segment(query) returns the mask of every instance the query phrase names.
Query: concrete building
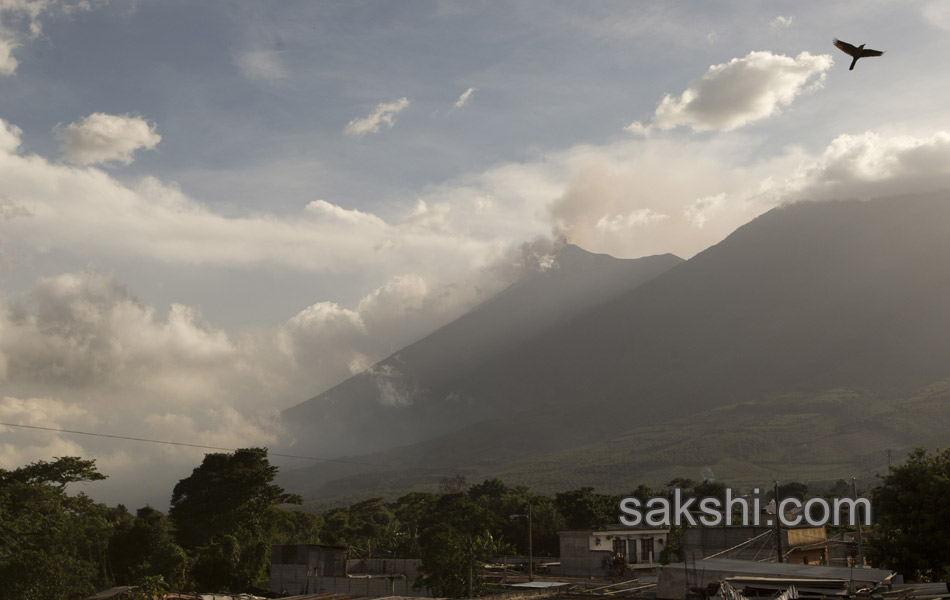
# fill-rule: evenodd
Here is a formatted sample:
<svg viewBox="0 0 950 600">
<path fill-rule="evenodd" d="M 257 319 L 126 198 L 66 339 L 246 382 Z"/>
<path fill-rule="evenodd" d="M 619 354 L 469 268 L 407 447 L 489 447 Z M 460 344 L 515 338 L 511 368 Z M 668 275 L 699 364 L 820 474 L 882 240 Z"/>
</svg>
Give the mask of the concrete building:
<svg viewBox="0 0 950 600">
<path fill-rule="evenodd" d="M 682 557 L 688 561 L 699 560 L 716 556 L 742 560 L 777 561 L 778 551 L 776 532 L 773 527 L 737 526 L 686 528 L 682 540 Z M 825 527 L 802 526 L 781 529 L 782 549 L 787 562 L 801 564 L 829 564 L 828 543 Z"/>
<path fill-rule="evenodd" d="M 352 596 L 380 597 L 385 596 L 425 596 L 428 592 L 413 590 L 413 585 L 418 577 L 419 559 L 365 559 L 347 560 L 346 549 L 341 547 L 320 545 L 274 545 L 271 552 L 270 591 L 294 594 L 340 594 Z"/>
<path fill-rule="evenodd" d="M 316 577 L 346 577 L 347 553 L 346 548 L 342 547 L 314 544 L 293 544 L 291 545 L 273 545 L 271 551 L 270 586 L 272 592 L 306 593 L 309 579 Z"/>
<path fill-rule="evenodd" d="M 651 569 L 656 567 L 667 542 L 669 528 L 625 527 L 618 525 L 599 531 L 584 530 L 578 531 L 558 531 L 560 542 L 560 567 L 556 574 L 568 576 L 605 576 L 607 570 L 603 564 L 618 555 L 622 557 L 630 569 Z"/>
</svg>

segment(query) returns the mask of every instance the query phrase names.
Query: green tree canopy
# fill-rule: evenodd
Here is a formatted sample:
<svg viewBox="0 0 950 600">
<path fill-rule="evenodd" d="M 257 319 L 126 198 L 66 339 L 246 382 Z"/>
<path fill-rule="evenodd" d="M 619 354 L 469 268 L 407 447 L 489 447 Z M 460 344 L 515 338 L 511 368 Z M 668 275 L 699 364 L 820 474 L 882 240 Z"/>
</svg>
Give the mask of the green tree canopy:
<svg viewBox="0 0 950 600">
<path fill-rule="evenodd" d="M 189 561 L 184 551 L 175 541 L 172 525 L 166 515 L 149 506 L 138 509 L 134 518 L 126 512 L 126 518 L 117 520 L 116 530 L 110 541 L 109 556 L 116 584 L 125 585 L 143 585 L 147 582 L 155 583 L 158 578 L 173 589 L 179 589 L 185 584 Z"/>
<path fill-rule="evenodd" d="M 595 492 L 594 487 L 583 487 L 575 490 L 557 493 L 555 497 L 555 505 L 565 521 L 567 528 L 572 530 L 599 529 L 618 520 L 620 496 L 602 494 Z"/>
<path fill-rule="evenodd" d="M 178 543 L 195 556 L 190 577 L 203 589 L 242 591 L 251 585 L 265 581 L 269 557 L 269 547 L 278 530 L 279 519 L 275 505 L 288 503 L 301 504 L 300 496 L 285 493 L 282 488 L 272 483 L 279 469 L 269 463 L 266 448 L 248 448 L 229 453 L 209 453 L 190 476 L 178 482 L 173 491 L 169 515 L 173 522 Z"/>
<path fill-rule="evenodd" d="M 950 576 L 950 501 L 950 449 L 931 453 L 922 448 L 911 453 L 904 464 L 891 467 L 881 484 L 874 492 L 876 531 L 870 548 L 872 560 L 895 570 L 911 581 L 946 581 Z"/>
<path fill-rule="evenodd" d="M 75 457 L 60 457 L 51 462 L 41 461 L 10 471 L 0 469 L 0 589 L 0 600 L 45 600 L 53 598 L 79 598 L 92 592 L 95 586 L 109 583 L 109 575 L 104 558 L 112 529 L 108 507 L 94 502 L 82 493 L 75 496 L 67 495 L 65 488 L 70 483 L 100 480 L 106 478 L 96 470 L 95 460 L 85 460 Z"/>
<path fill-rule="evenodd" d="M 483 578 L 484 562 L 505 547 L 490 534 L 493 515 L 463 492 L 442 494 L 420 521 L 420 535 L 419 539 L 421 563 L 416 588 L 425 587 L 435 596 L 459 598 L 469 596 L 469 585 L 473 595 L 483 595 L 487 589 Z"/>
</svg>

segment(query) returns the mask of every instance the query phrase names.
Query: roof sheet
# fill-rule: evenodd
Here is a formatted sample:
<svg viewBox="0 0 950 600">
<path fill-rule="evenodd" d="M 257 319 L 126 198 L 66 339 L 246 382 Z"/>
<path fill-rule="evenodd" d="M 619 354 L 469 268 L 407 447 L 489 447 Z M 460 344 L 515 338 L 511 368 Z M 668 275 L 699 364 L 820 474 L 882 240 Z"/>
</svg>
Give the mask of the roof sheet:
<svg viewBox="0 0 950 600">
<path fill-rule="evenodd" d="M 793 577 L 798 578 L 851 580 L 880 583 L 893 575 L 892 571 L 880 569 L 856 568 L 815 565 L 747 561 L 736 559 L 711 558 L 687 563 L 673 563 L 663 566 L 662 569 L 697 570 L 734 572 L 738 574 L 756 574 L 777 577 Z"/>
</svg>

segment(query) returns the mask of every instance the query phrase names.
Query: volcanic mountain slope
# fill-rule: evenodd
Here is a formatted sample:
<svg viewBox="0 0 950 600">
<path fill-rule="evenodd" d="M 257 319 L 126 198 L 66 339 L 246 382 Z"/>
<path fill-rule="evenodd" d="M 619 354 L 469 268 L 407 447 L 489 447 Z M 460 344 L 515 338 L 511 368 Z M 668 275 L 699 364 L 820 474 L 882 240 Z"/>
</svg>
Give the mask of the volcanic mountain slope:
<svg viewBox="0 0 950 600">
<path fill-rule="evenodd" d="M 560 326 L 595 307 L 613 299 L 681 263 L 683 259 L 670 255 L 625 260 L 590 253 L 568 244 L 555 253 L 552 267 L 524 278 L 460 318 L 357 375 L 284 413 L 284 422 L 295 438 L 294 452 L 336 456 L 374 451 L 423 440 L 491 417 L 498 406 L 472 397 L 465 385 L 457 385 L 485 363 L 507 353 L 553 327 Z"/>
<path fill-rule="evenodd" d="M 502 465 L 548 454 L 553 461 L 569 458 L 571 449 L 623 437 L 630 430 L 673 422 L 720 407 L 844 388 L 860 398 L 900 398 L 950 376 L 950 196 L 945 193 L 878 200 L 803 203 L 777 208 L 743 226 L 718 245 L 579 316 L 538 330 L 535 336 L 496 347 L 485 357 L 458 366 L 438 382 L 444 398 L 464 394 L 465 405 L 483 409 L 454 433 L 416 446 L 374 456 L 373 461 L 442 469 L 476 463 Z M 334 477 L 326 468 L 309 471 L 319 481 Z M 430 437 L 453 430 L 447 425 Z M 618 441 L 618 451 L 631 451 Z"/>
</svg>

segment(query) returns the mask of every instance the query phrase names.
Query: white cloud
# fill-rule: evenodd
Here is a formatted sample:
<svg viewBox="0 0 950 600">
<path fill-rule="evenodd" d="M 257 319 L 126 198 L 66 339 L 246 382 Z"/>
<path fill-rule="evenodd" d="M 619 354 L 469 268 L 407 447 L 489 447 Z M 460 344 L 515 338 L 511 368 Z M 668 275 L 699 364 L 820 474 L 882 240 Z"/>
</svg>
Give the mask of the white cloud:
<svg viewBox="0 0 950 600">
<path fill-rule="evenodd" d="M 726 196 L 723 192 L 712 196 L 708 196 L 698 199 L 684 209 L 684 216 L 698 228 L 702 228 L 710 218 L 723 208 L 726 202 Z"/>
<path fill-rule="evenodd" d="M 794 192 L 790 197 L 803 200 L 881 197 L 950 188 L 950 132 L 938 131 L 928 136 L 888 135 L 872 132 L 840 135 L 833 140 L 820 156 L 802 165 L 791 180 Z"/>
<path fill-rule="evenodd" d="M 40 385 L 67 386 L 78 389 L 107 384 L 139 385 L 148 382 L 168 392 L 188 394 L 189 386 L 210 379 L 214 369 L 221 367 L 234 358 L 235 348 L 223 331 L 209 329 L 201 325 L 200 317 L 194 309 L 174 304 L 164 320 L 158 319 L 153 308 L 141 304 L 109 276 L 92 269 L 39 280 L 31 296 L 29 308 L 14 306 L 8 315 L 0 348 L 4 373 L 9 380 Z M 162 370 L 176 371 L 175 377 L 163 378 Z"/>
<path fill-rule="evenodd" d="M 226 447 L 271 444 L 277 440 L 275 403 L 286 400 L 274 344 L 244 336 L 236 339 L 204 322 L 197 309 L 174 304 L 165 315 L 137 300 L 110 275 L 91 269 L 40 279 L 25 303 L 0 302 L 0 384 L 6 397 L 0 403 L 0 415 L 10 423 L 117 434 Z M 131 477 L 144 484 L 138 470 L 157 480 L 163 477 L 149 468 L 172 469 L 194 463 L 201 453 L 150 447 L 129 461 L 122 444 L 94 438 L 76 438 L 57 433 L 11 430 L 13 448 L 0 448 L 0 466 L 7 468 L 30 460 L 49 459 L 51 451 L 100 459 L 111 475 Z M 166 494 L 175 480 L 169 475 L 163 482 Z M 173 423 L 162 416 L 177 415 Z"/>
<path fill-rule="evenodd" d="M 55 134 L 61 141 L 61 150 L 69 162 L 85 165 L 114 161 L 129 165 L 133 160 L 133 155 L 136 150 L 154 148 L 162 138 L 156 132 L 156 125 L 140 117 L 129 115 L 112 115 L 101 113 L 93 113 L 80 121 L 65 126 L 59 125 L 54 129 Z"/>
<path fill-rule="evenodd" d="M 687 258 L 717 242 L 737 227 L 772 207 L 779 201 L 776 194 L 759 190 L 759 183 L 796 167 L 802 157 L 792 154 L 743 165 L 735 163 L 731 157 L 742 155 L 750 141 L 739 137 L 726 137 L 707 140 L 677 141 L 660 136 L 642 140 L 622 140 L 602 148 L 577 148 L 557 161 L 570 175 L 555 200 L 547 202 L 547 214 L 554 235 L 592 251 L 620 257 L 634 257 L 669 252 Z M 687 208 L 701 198 L 719 193 L 725 193 L 722 209 L 709 217 L 701 230 L 685 216 Z"/>
<path fill-rule="evenodd" d="M 696 131 L 729 131 L 771 116 L 784 106 L 789 106 L 797 96 L 807 90 L 821 85 L 827 71 L 833 63 L 830 55 L 814 55 L 804 52 L 793 58 L 768 52 L 752 52 L 743 58 L 735 58 L 727 63 L 711 66 L 702 79 L 693 82 L 678 98 L 668 95 L 660 102 L 653 118 L 653 125 L 663 130 L 685 125 Z"/>
<path fill-rule="evenodd" d="M 20 217 L 28 217 L 33 215 L 33 212 L 26 207 L 12 203 L 0 196 L 0 217 L 4 220 L 8 220 Z"/>
<path fill-rule="evenodd" d="M 279 82 L 290 78 L 291 74 L 281 59 L 281 52 L 276 50 L 250 50 L 241 53 L 235 57 L 235 64 L 247 79 L 269 83 Z"/>
<path fill-rule="evenodd" d="M 641 208 L 633 211 L 627 214 L 605 215 L 600 218 L 595 224 L 595 228 L 601 231 L 607 231 L 614 232 L 634 227 L 646 226 L 660 222 L 669 218 L 669 215 L 659 213 L 652 209 L 648 208 Z"/>
<path fill-rule="evenodd" d="M 7 396 L 0 399 L 0 421 L 19 424 L 37 426 L 45 426 L 51 423 L 58 423 L 64 420 L 73 422 L 80 419 L 94 421 L 93 417 L 83 408 L 50 398 L 33 398 L 21 399 Z"/>
<path fill-rule="evenodd" d="M 512 279 L 479 276 L 450 283 L 427 279 L 417 274 L 410 273 L 393 277 L 383 285 L 367 294 L 351 309 L 332 302 L 319 302 L 306 308 L 286 322 L 279 332 L 281 343 L 299 372 L 285 374 L 289 379 L 299 381 L 302 388 L 308 380 L 312 394 L 353 374 L 369 368 L 375 363 L 455 318 Z M 393 379 L 389 373 L 384 379 Z"/>
<path fill-rule="evenodd" d="M 451 211 L 451 205 L 447 202 L 439 202 L 431 204 L 422 199 L 418 199 L 414 209 L 406 221 L 408 225 L 416 229 L 422 229 L 447 230 L 450 228 L 449 219 Z"/>
<path fill-rule="evenodd" d="M 164 263 L 248 268 L 273 267 L 305 271 L 344 272 L 369 266 L 392 273 L 407 264 L 424 265 L 432 272 L 448 273 L 483 263 L 486 253 L 499 243 L 497 237 L 472 234 L 466 221 L 475 213 L 474 208 L 441 228 L 422 225 L 396 213 L 393 225 L 371 213 L 339 207 L 324 200 L 312 200 L 300 213 L 281 217 L 260 214 L 228 217 L 213 212 L 172 185 L 147 176 L 130 187 L 95 167 L 75 168 L 48 162 L 39 156 L 18 154 L 20 130 L 0 120 L 0 194 L 6 207 L 22 207 L 33 213 L 29 219 L 0 220 L 0 232 L 6 252 L 43 253 L 59 248 L 107 260 L 117 256 Z M 494 218 L 487 211 L 482 218 Z"/>
<path fill-rule="evenodd" d="M 784 29 L 788 28 L 792 25 L 794 18 L 791 16 L 786 16 L 778 15 L 769 25 L 774 29 Z"/>
<path fill-rule="evenodd" d="M 922 9 L 922 13 L 925 20 L 935 26 L 945 30 L 950 30 L 950 3 L 946 0 L 934 0 L 923 5 Z"/>
<path fill-rule="evenodd" d="M 0 75 L 4 75 L 8 76 L 14 74 L 19 64 L 18 60 L 13 55 L 13 50 L 19 45 L 13 40 L 5 37 L 1 29 L 0 32 Z"/>
<path fill-rule="evenodd" d="M 26 41 L 37 38 L 42 32 L 41 17 L 52 12 L 56 12 L 67 15 L 76 11 L 89 10 L 92 5 L 86 0 L 56 2 L 56 0 L 0 0 L 0 76 L 14 75 L 20 63 L 12 53 Z"/>
<path fill-rule="evenodd" d="M 394 124 L 396 114 L 407 108 L 411 102 L 405 97 L 389 102 L 380 103 L 368 116 L 354 119 L 348 123 L 344 129 L 344 133 L 357 137 L 361 137 L 369 133 L 378 133 L 384 124 L 387 128 L 392 128 Z"/>
<path fill-rule="evenodd" d="M 306 212 L 317 217 L 340 221 L 341 222 L 354 225 L 366 225 L 376 227 L 386 227 L 385 222 L 378 217 L 372 214 L 353 209 L 345 209 L 320 199 L 307 203 L 305 210 Z"/>
<path fill-rule="evenodd" d="M 473 87 L 469 87 L 466 91 L 462 93 L 456 102 L 455 105 L 456 108 L 461 108 L 466 105 L 466 104 L 477 89 Z"/>
<path fill-rule="evenodd" d="M 17 151 L 21 143 L 22 130 L 14 124 L 7 123 L 0 118 L 0 152 L 12 154 Z"/>
<path fill-rule="evenodd" d="M 632 134 L 643 137 L 647 137 L 650 133 L 650 127 L 644 124 L 639 121 L 635 121 L 631 123 L 631 124 L 624 128 L 624 130 Z"/>
</svg>

